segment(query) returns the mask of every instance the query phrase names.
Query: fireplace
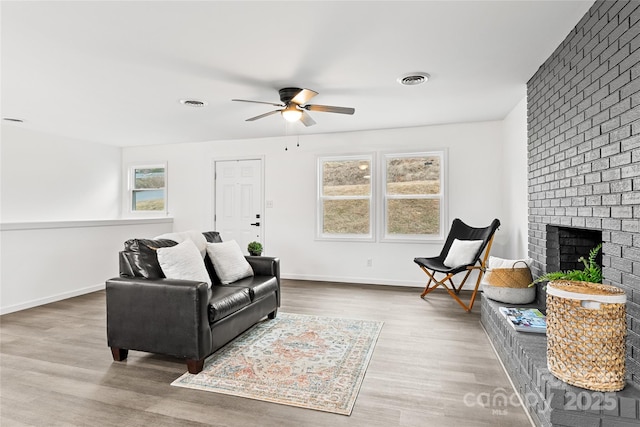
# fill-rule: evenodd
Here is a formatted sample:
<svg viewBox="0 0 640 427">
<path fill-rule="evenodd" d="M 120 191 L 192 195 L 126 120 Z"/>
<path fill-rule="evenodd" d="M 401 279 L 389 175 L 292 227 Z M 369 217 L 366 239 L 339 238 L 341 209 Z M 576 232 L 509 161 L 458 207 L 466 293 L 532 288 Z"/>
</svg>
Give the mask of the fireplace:
<svg viewBox="0 0 640 427">
<path fill-rule="evenodd" d="M 546 254 L 546 272 L 573 270 L 577 269 L 582 270 L 584 265 L 579 259 L 583 257 L 587 259 L 591 250 L 598 245 L 602 243 L 602 230 L 568 227 L 552 225 L 547 225 Z M 602 252 L 600 251 L 596 259 L 597 264 L 602 266 Z"/>
<path fill-rule="evenodd" d="M 602 230 L 563 226 L 547 224 L 546 227 L 546 265 L 545 272 L 549 272 L 573 270 L 580 270 L 584 269 L 584 265 L 579 259 L 583 257 L 587 259 L 591 250 L 598 245 L 602 243 Z M 537 295 L 537 304 L 543 307 L 546 305 L 546 295 L 543 285 L 539 285 Z M 602 251 L 600 251 L 596 257 L 596 261 L 598 265 L 602 266 Z"/>
</svg>

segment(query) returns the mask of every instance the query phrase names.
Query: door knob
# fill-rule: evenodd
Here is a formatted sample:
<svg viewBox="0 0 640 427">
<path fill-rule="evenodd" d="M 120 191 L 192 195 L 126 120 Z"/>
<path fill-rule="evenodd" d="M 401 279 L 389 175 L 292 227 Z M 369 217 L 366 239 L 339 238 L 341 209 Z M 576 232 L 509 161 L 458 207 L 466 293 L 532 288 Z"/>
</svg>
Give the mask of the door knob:
<svg viewBox="0 0 640 427">
<path fill-rule="evenodd" d="M 260 226 L 260 222 L 255 222 L 257 223 L 252 223 L 249 225 L 256 226 Z"/>
</svg>

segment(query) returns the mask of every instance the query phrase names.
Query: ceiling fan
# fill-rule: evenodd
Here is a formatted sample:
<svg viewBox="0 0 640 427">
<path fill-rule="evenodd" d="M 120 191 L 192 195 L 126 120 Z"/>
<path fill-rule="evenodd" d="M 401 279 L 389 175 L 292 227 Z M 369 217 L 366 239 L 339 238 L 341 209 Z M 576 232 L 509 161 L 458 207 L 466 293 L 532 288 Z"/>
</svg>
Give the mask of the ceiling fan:
<svg viewBox="0 0 640 427">
<path fill-rule="evenodd" d="M 232 101 L 256 103 L 271 105 L 284 108 L 272 111 L 247 119 L 245 121 L 254 121 L 277 113 L 281 113 L 282 117 L 289 122 L 293 122 L 300 120 L 306 127 L 317 124 L 305 110 L 314 111 L 336 113 L 354 115 L 355 108 L 310 104 L 306 103 L 319 93 L 309 89 L 289 88 L 281 88 L 279 92 L 281 103 L 276 103 L 238 99 L 232 99 Z"/>
</svg>

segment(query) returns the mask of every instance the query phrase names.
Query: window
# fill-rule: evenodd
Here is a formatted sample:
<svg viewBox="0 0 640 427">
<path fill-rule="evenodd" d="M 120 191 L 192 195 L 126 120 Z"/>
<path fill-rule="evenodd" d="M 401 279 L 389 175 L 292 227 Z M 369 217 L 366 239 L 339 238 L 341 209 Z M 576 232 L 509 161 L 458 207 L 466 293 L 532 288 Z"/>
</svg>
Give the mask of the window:
<svg viewBox="0 0 640 427">
<path fill-rule="evenodd" d="M 343 238 L 369 240 L 373 239 L 373 215 L 371 170 L 372 166 L 372 155 L 359 156 L 324 157 L 319 159 L 318 168 L 319 175 L 318 180 L 318 234 L 319 238 L 336 239 Z"/>
<path fill-rule="evenodd" d="M 418 242 L 444 240 L 446 223 L 445 182 L 446 151 L 383 154 L 379 158 L 379 165 L 374 161 L 374 154 L 351 156 L 322 157 L 318 159 L 318 238 L 323 239 L 374 241 L 377 237 L 382 241 L 396 242 L 409 241 Z"/>
<path fill-rule="evenodd" d="M 444 207 L 443 152 L 426 152 L 424 153 L 388 154 L 383 156 L 383 175 L 384 221 L 383 240 L 427 240 L 444 238 Z"/>
<path fill-rule="evenodd" d="M 131 166 L 129 170 L 129 199 L 131 212 L 166 212 L 167 201 L 166 192 L 166 164 L 157 164 L 153 165 L 139 165 Z"/>
</svg>

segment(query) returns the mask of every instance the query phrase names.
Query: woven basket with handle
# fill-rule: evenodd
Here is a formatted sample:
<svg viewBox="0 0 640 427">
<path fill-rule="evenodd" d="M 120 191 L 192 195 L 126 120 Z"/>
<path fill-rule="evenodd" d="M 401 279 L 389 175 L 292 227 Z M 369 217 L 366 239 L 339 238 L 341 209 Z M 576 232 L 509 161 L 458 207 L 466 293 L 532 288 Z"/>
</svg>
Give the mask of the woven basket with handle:
<svg viewBox="0 0 640 427">
<path fill-rule="evenodd" d="M 515 262 L 511 268 L 494 268 L 488 270 L 486 280 L 488 284 L 495 287 L 518 288 L 527 288 L 533 280 L 530 269 L 526 262 L 522 261 Z M 518 263 L 524 264 L 524 267 L 516 267 Z"/>
</svg>

